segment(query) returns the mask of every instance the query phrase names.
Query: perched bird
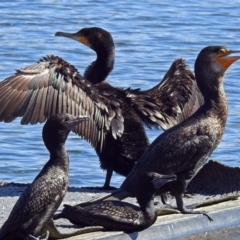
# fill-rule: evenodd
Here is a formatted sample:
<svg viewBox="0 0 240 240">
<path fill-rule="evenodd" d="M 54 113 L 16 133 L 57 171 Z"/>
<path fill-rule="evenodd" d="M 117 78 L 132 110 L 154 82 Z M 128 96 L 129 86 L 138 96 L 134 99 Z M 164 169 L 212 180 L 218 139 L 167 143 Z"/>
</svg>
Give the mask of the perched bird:
<svg viewBox="0 0 240 240">
<path fill-rule="evenodd" d="M 57 32 L 54 36 L 60 36 L 72 39 L 82 43 L 96 52 L 97 58 L 85 69 L 84 77 L 95 86 L 102 93 L 115 95 L 122 102 L 121 107 L 124 120 L 124 131 L 122 136 L 115 141 L 110 132 L 105 139 L 103 149 L 95 148 L 103 169 L 107 169 L 107 173 L 103 189 L 111 189 L 110 185 L 110 181 L 113 171 L 125 176 L 127 176 L 149 144 L 143 125 L 144 122 L 148 127 L 159 126 L 165 130 L 184 120 L 199 108 L 203 103 L 203 99 L 195 81 L 193 73 L 191 72 L 183 59 L 176 59 L 165 75 L 162 82 L 150 89 L 145 91 L 140 91 L 140 89 L 134 89 L 128 88 L 126 89 L 114 87 L 105 81 L 107 77 L 114 67 L 115 49 L 113 38 L 109 32 L 101 28 L 95 27 L 84 28 L 75 33 Z"/>
<path fill-rule="evenodd" d="M 154 195 L 156 191 L 153 182 L 159 175 L 152 172 L 147 172 L 139 176 L 135 189 L 134 189 L 137 200 L 140 207 L 126 202 L 116 201 L 103 201 L 100 203 L 93 203 L 85 207 L 81 207 L 80 205 L 72 206 L 68 205 L 64 205 L 64 208 L 60 214 L 55 214 L 53 219 L 65 218 L 74 224 L 82 226 L 103 226 L 105 230 L 114 231 L 112 230 L 119 231 L 132 232 L 141 231 L 152 225 L 156 221 L 157 217 L 157 213 L 154 206 Z M 168 182 L 167 178 L 165 182 Z"/>
<path fill-rule="evenodd" d="M 192 213 L 185 208 L 182 200 L 182 196 L 188 184 L 194 176 L 207 160 L 209 156 L 221 141 L 225 127 L 228 113 L 227 101 L 223 87 L 223 83 L 225 72 L 231 64 L 240 58 L 240 51 L 232 51 L 225 47 L 219 46 L 210 46 L 201 50 L 195 62 L 195 75 L 198 86 L 204 98 L 204 104 L 190 117 L 181 123 L 169 129 L 156 138 L 140 158 L 136 165 L 124 181 L 119 190 L 101 199 L 97 199 L 92 201 L 99 201 L 105 199 L 113 198 L 122 199 L 130 195 L 134 195 L 134 189 L 137 183 L 136 179 L 144 172 L 153 171 L 163 175 L 172 175 L 176 176 L 176 180 L 171 181 L 160 187 L 156 194 L 161 194 L 169 192 L 176 198 L 177 208 L 183 213 Z M 93 203 L 85 203 L 81 206 L 86 206 Z"/>
<path fill-rule="evenodd" d="M 111 189 L 110 182 L 113 171 L 125 176 L 129 173 L 148 146 L 149 142 L 144 129 L 144 123 L 148 126 L 161 126 L 164 130 L 183 120 L 190 115 L 201 105 L 200 94 L 196 85 L 193 74 L 188 68 L 183 60 L 179 59 L 174 62 L 164 77 L 163 81 L 151 89 L 144 91 L 129 88 L 125 89 L 114 87 L 104 81 L 113 68 L 114 62 L 114 44 L 110 33 L 100 28 L 85 28 L 74 34 L 56 32 L 57 36 L 66 36 L 79 41 L 92 48 L 97 53 L 97 58 L 86 70 L 83 78 L 73 66 L 56 56 L 48 56 L 43 58 L 37 63 L 21 69 L 0 83 L 0 121 L 11 122 L 17 117 L 22 117 L 21 124 L 29 124 L 42 123 L 51 116 L 57 113 L 67 113 L 75 115 L 88 115 L 92 121 L 87 121 L 76 127 L 74 131 L 92 144 L 101 162 L 101 167 L 107 171 L 104 189 Z"/>
<path fill-rule="evenodd" d="M 48 119 L 44 126 L 42 135 L 44 143 L 50 154 L 50 158 L 41 171 L 32 183 L 32 184 L 27 187 L 18 200 L 11 212 L 7 220 L 2 227 L 0 231 L 0 239 L 26 239 L 30 236 L 35 237 L 39 237 L 45 234 L 45 228 L 62 201 L 66 193 L 68 185 L 68 177 L 69 161 L 65 146 L 65 142 L 70 131 L 77 125 L 84 121 L 88 120 L 90 118 L 81 116 L 77 117 L 69 114 L 57 114 Z"/>
</svg>

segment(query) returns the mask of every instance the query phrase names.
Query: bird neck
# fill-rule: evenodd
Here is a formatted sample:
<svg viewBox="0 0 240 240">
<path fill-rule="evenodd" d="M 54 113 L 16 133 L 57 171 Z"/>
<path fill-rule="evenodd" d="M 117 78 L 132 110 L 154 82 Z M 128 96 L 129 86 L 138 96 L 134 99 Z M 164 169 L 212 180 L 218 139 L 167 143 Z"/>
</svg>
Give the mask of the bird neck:
<svg viewBox="0 0 240 240">
<path fill-rule="evenodd" d="M 143 202 L 140 204 L 140 207 L 142 211 L 145 216 L 145 218 L 152 219 L 155 217 L 156 213 L 155 207 L 154 204 L 154 198 L 151 198 L 150 200 Z"/>
<path fill-rule="evenodd" d="M 213 73 L 207 69 L 206 69 L 202 71 L 202 67 L 201 70 L 195 69 L 195 74 L 197 82 L 197 84 L 204 98 L 205 105 L 209 106 L 213 109 L 219 108 L 228 110 L 227 109 L 227 101 L 224 89 L 223 88 L 224 73 Z"/>
<path fill-rule="evenodd" d="M 153 215 L 155 211 L 154 204 L 154 194 L 150 192 L 147 188 L 142 188 L 142 191 L 136 193 L 137 200 L 139 204 L 142 211 L 147 213 L 148 214 Z"/>
<path fill-rule="evenodd" d="M 52 159 L 52 161 L 64 162 L 68 162 L 68 155 L 65 148 L 65 147 L 64 143 L 63 145 L 53 146 L 51 146 L 51 151 L 49 151 L 50 153 L 50 159 Z"/>
<path fill-rule="evenodd" d="M 227 112 L 228 107 L 227 100 L 223 86 L 220 86 L 216 92 L 208 92 L 208 95 L 205 95 L 204 98 L 205 104 L 209 106 L 213 109 L 216 109 L 221 108 L 223 110 L 224 108 Z"/>
<path fill-rule="evenodd" d="M 65 130 L 63 131 L 59 130 L 61 131 L 56 132 L 52 131 L 44 131 L 43 138 L 44 143 L 50 154 L 50 158 L 54 161 L 63 162 L 67 162 L 68 160 L 68 156 L 65 147 L 65 142 L 68 136 L 69 132 Z"/>
<path fill-rule="evenodd" d="M 226 96 L 223 87 L 223 83 L 224 73 L 222 74 L 216 74 L 212 73 L 207 69 L 204 71 L 195 71 L 196 78 L 198 86 L 204 98 L 204 105 L 198 110 L 200 111 L 204 111 L 204 114 L 206 114 L 211 118 L 217 119 L 219 123 L 221 126 L 222 131 L 224 131 L 227 119 L 228 113 L 228 106 Z M 221 136 L 224 132 L 219 133 Z"/>
<path fill-rule="evenodd" d="M 114 66 L 114 60 L 115 56 L 114 47 L 110 50 L 106 50 L 102 49 L 100 53 L 99 51 L 97 54 L 97 59 L 88 66 L 84 74 L 84 77 L 89 81 L 94 84 L 104 81 L 112 70 Z"/>
</svg>

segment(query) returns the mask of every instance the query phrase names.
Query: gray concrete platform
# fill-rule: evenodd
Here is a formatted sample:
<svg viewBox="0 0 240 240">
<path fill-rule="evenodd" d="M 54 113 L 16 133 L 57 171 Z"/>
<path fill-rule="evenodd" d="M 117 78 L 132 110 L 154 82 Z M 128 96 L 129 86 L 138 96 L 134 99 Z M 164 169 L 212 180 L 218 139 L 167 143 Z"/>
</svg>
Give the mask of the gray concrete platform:
<svg viewBox="0 0 240 240">
<path fill-rule="evenodd" d="M 131 234 L 127 234 L 122 232 L 97 232 L 80 235 L 65 239 L 72 240 L 80 239 L 87 240 L 107 239 L 112 240 L 136 240 L 134 239 L 145 240 L 186 239 L 234 239 L 232 238 L 222 238 L 218 236 L 223 231 L 230 228 L 236 228 L 240 227 L 240 200 L 236 195 L 236 200 L 230 200 L 212 205 L 200 208 L 197 210 L 205 210 L 214 221 L 210 222 L 207 217 L 199 214 L 194 215 L 172 214 L 159 216 L 156 222 L 149 228 L 141 232 L 136 232 Z M 20 195 L 25 188 L 24 186 L 8 185 L 9 186 L 0 187 L 0 228 L 6 220 L 12 208 Z M 65 203 L 68 204 L 74 205 L 78 203 L 87 201 L 93 198 L 102 196 L 107 194 L 109 192 L 99 192 L 92 190 L 87 191 L 79 188 L 70 188 L 65 197 L 58 211 L 60 211 Z M 198 203 L 202 201 L 212 201 L 217 196 L 205 196 L 201 197 L 194 195 L 188 196 L 187 194 L 184 199 L 185 204 L 190 205 Z M 60 219 L 56 221 L 56 226 L 63 232 L 70 232 L 79 228 L 66 221 L 68 220 Z M 130 198 L 125 201 L 127 201 L 136 204 L 136 199 Z M 212 238 L 207 238 L 210 232 L 214 236 L 216 231 L 216 236 Z M 173 204 L 175 199 L 170 199 Z"/>
<path fill-rule="evenodd" d="M 134 239 L 143 240 L 156 240 L 179 239 L 202 239 L 210 233 L 213 232 L 211 239 L 222 239 L 218 231 L 231 228 L 235 228 L 240 226 L 240 200 L 236 200 L 232 201 L 229 201 L 211 206 L 199 208 L 208 212 L 211 217 L 215 221 L 211 222 L 204 216 L 200 215 L 192 215 L 172 214 L 158 217 L 157 221 L 152 226 L 145 230 L 141 232 L 137 232 L 128 234 L 121 232 L 97 232 L 89 234 L 67 238 L 69 240 L 75 240 L 79 239 L 86 240 L 94 239 L 95 240 L 99 239 L 114 240 L 136 240 Z M 217 234 L 214 237 L 214 232 Z"/>
</svg>

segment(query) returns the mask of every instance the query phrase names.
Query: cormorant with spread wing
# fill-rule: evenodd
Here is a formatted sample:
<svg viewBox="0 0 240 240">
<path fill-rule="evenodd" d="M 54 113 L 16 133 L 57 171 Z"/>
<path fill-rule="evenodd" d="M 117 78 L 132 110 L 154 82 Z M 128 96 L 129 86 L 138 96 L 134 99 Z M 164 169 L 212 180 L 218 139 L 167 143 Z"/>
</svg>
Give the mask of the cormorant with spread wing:
<svg viewBox="0 0 240 240">
<path fill-rule="evenodd" d="M 0 121 L 11 122 L 17 117 L 22 117 L 21 124 L 29 124 L 42 123 L 51 116 L 57 113 L 69 113 L 75 115 L 88 115 L 91 120 L 76 127 L 74 131 L 92 144 L 98 154 L 102 168 L 107 170 L 106 180 L 103 188 L 109 189 L 111 176 L 113 171 L 126 176 L 149 145 L 148 139 L 145 133 L 143 122 L 148 126 L 160 126 L 164 129 L 171 127 L 189 116 L 201 103 L 201 98 L 192 73 L 181 58 L 175 61 L 165 75 L 163 81 L 151 89 L 143 91 L 129 88 L 125 89 L 114 87 L 107 83 L 105 79 L 113 68 L 114 62 L 114 44 L 110 33 L 100 28 L 84 28 L 78 32 L 71 34 L 57 32 L 56 36 L 64 36 L 80 41 L 93 49 L 97 55 L 97 59 L 87 68 L 83 78 L 79 73 L 76 68 L 57 56 L 45 56 L 37 63 L 18 70 L 14 75 L 9 77 L 0 83 Z"/>
</svg>

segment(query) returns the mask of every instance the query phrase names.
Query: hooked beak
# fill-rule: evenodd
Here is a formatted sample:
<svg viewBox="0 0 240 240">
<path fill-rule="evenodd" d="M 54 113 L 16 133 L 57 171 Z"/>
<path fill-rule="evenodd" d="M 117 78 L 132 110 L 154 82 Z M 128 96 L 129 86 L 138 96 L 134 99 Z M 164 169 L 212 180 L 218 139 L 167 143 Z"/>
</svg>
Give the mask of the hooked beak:
<svg viewBox="0 0 240 240">
<path fill-rule="evenodd" d="M 221 66 L 225 68 L 228 68 L 229 66 L 240 58 L 240 51 L 233 51 L 231 50 L 226 53 L 220 54 L 217 55 L 216 59 Z"/>
<path fill-rule="evenodd" d="M 88 116 L 80 116 L 82 115 L 79 116 L 75 118 L 65 122 L 64 124 L 70 131 L 74 129 L 73 128 L 82 122 L 87 121 L 90 119 Z"/>
<path fill-rule="evenodd" d="M 82 44 L 86 45 L 90 47 L 87 38 L 80 33 L 79 32 L 75 33 L 58 32 L 57 32 L 56 31 L 55 36 L 59 36 L 69 38 L 77 41 L 82 43 Z"/>
</svg>

